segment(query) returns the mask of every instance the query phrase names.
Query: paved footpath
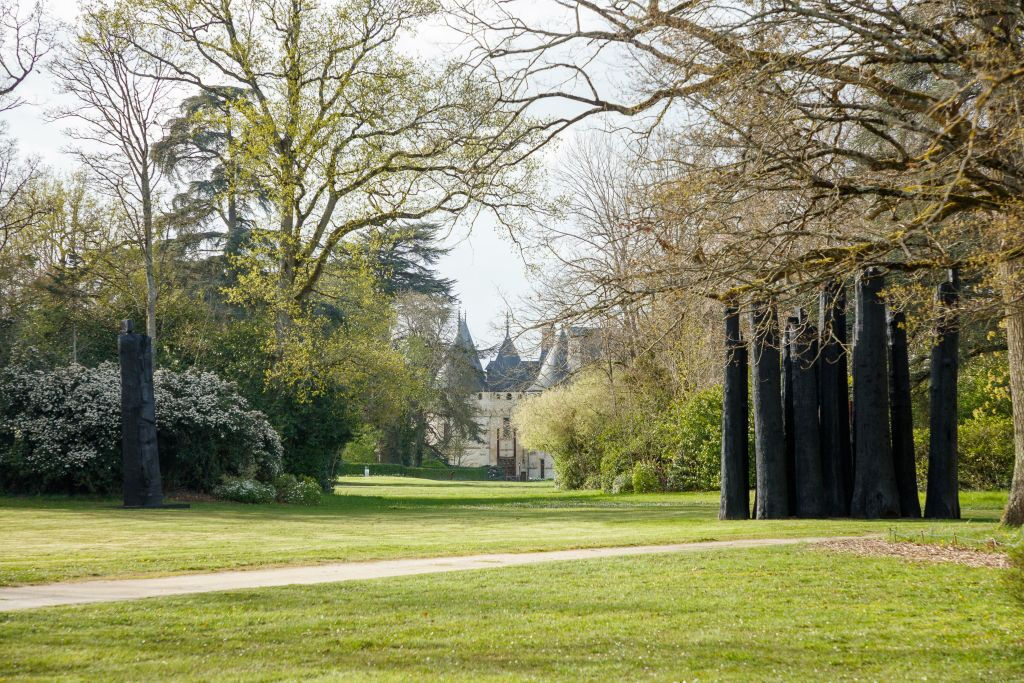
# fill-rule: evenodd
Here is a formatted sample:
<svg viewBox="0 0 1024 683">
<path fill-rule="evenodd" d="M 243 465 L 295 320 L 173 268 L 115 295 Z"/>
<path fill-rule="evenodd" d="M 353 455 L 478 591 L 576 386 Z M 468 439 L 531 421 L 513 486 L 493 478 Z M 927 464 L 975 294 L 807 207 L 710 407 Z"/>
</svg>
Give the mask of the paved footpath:
<svg viewBox="0 0 1024 683">
<path fill-rule="evenodd" d="M 304 585 L 533 564 L 545 562 L 709 550 L 723 548 L 750 548 L 836 540 L 842 537 L 813 538 L 803 537 L 716 541 L 661 545 L 594 548 L 522 553 L 513 553 L 338 563 L 309 566 L 223 571 L 152 578 L 84 581 L 0 588 L 0 611 L 22 610 L 53 606 L 131 600 L 154 597 L 292 585 Z"/>
</svg>

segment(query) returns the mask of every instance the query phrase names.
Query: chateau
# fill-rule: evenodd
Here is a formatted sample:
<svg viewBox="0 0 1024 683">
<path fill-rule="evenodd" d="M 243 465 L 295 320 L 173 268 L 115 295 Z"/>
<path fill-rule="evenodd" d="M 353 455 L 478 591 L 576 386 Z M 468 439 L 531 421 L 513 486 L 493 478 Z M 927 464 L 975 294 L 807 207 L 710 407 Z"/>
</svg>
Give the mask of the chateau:
<svg viewBox="0 0 1024 683">
<path fill-rule="evenodd" d="M 543 332 L 538 360 L 525 360 L 521 358 L 506 324 L 506 335 L 498 350 L 496 357 L 483 367 L 465 318 L 459 316 L 457 335 L 452 345 L 451 362 L 461 364 L 469 379 L 464 385 L 474 399 L 481 440 L 467 445 L 459 464 L 466 466 L 495 466 L 503 469 L 506 479 L 554 479 L 553 455 L 526 449 L 519 440 L 510 418 L 519 400 L 539 393 L 560 383 L 576 371 L 591 354 L 592 329 L 580 327 L 563 328 L 556 334 L 553 325 Z"/>
</svg>

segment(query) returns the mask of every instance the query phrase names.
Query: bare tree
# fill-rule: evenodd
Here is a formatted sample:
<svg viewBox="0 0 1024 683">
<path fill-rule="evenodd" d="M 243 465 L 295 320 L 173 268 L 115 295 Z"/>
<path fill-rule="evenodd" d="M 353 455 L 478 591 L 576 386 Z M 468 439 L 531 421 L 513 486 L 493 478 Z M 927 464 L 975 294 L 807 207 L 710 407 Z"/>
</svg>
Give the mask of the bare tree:
<svg viewBox="0 0 1024 683">
<path fill-rule="evenodd" d="M 590 116 L 618 115 L 641 134 L 667 124 L 680 132 L 675 179 L 661 185 L 662 219 L 651 226 L 678 275 L 669 285 L 724 300 L 760 294 L 797 295 L 871 265 L 909 276 L 956 266 L 982 284 L 979 293 L 1003 291 L 1003 298 L 978 298 L 987 309 L 999 304 L 1007 325 L 1017 451 L 1014 482 L 1004 522 L 1024 523 L 1024 276 L 1022 98 L 1024 73 L 1024 7 L 1010 0 L 963 2 L 956 0 L 818 0 L 723 4 L 702 1 L 672 4 L 609 0 L 552 1 L 544 9 L 522 12 L 517 2 L 465 5 L 461 14 L 484 59 L 502 61 L 507 68 L 496 70 L 508 102 L 529 110 L 552 100 L 568 103 L 573 113 L 548 120 L 552 134 Z M 623 88 L 608 73 L 608 64 L 631 67 L 631 87 Z"/>
<path fill-rule="evenodd" d="M 155 340 L 157 331 L 159 233 L 161 229 L 158 207 L 163 176 L 152 149 L 161 136 L 161 125 L 172 102 L 174 82 L 160 77 L 166 68 L 140 51 L 125 37 L 138 35 L 129 15 L 102 7 L 94 7 L 84 13 L 74 34 L 50 66 L 62 92 L 74 97 L 75 102 L 54 112 L 57 118 L 74 122 L 67 134 L 80 143 L 73 151 L 92 179 L 119 207 L 131 240 L 139 249 L 144 261 L 146 288 L 146 333 Z"/>
</svg>

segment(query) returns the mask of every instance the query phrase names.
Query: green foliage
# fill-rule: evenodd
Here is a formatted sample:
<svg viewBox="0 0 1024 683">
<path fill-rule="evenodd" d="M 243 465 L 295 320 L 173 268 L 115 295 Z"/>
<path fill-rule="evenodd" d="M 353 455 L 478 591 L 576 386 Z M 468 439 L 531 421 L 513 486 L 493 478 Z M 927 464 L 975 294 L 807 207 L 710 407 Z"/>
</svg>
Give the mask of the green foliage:
<svg viewBox="0 0 1024 683">
<path fill-rule="evenodd" d="M 658 426 L 665 432 L 664 443 L 675 451 L 670 464 L 669 486 L 671 490 L 713 490 L 719 487 L 720 470 L 721 430 L 723 403 L 722 386 L 715 386 L 695 394 L 687 400 L 674 403 Z"/>
<path fill-rule="evenodd" d="M 662 490 L 662 487 L 657 469 L 654 464 L 646 461 L 640 461 L 635 463 L 632 473 L 632 488 L 635 493 L 650 493 Z"/>
<path fill-rule="evenodd" d="M 346 444 L 342 452 L 341 458 L 344 463 L 378 463 L 377 450 L 382 436 L 379 430 L 369 426 L 364 426 L 356 433 L 355 437 Z"/>
<path fill-rule="evenodd" d="M 313 478 L 306 476 L 296 477 L 290 474 L 283 474 L 275 478 L 273 485 L 276 492 L 276 498 L 278 502 L 312 506 L 320 505 L 322 498 L 322 492 L 320 484 Z"/>
<path fill-rule="evenodd" d="M 251 479 L 236 477 L 225 477 L 213 490 L 213 495 L 224 500 L 250 504 L 262 504 L 274 502 L 276 498 L 276 492 L 274 486 Z"/>
<path fill-rule="evenodd" d="M 958 476 L 961 489 L 980 490 L 1007 489 L 1011 480 L 1014 462 L 1013 424 L 1011 418 L 979 413 L 958 425 Z M 914 429 L 915 454 L 919 488 L 924 489 L 927 481 L 929 438 L 929 430 L 925 428 Z"/>
<path fill-rule="evenodd" d="M 558 387 L 521 403 L 514 418 L 526 447 L 555 455 L 556 480 L 563 488 L 574 489 L 600 486 L 606 492 L 625 490 L 624 481 L 631 481 L 636 464 L 642 462 L 652 465 L 670 490 L 711 490 L 719 487 L 722 391 L 718 385 L 680 398 L 631 394 L 609 383 L 603 374 L 592 372 L 583 375 L 571 385 Z"/>
</svg>

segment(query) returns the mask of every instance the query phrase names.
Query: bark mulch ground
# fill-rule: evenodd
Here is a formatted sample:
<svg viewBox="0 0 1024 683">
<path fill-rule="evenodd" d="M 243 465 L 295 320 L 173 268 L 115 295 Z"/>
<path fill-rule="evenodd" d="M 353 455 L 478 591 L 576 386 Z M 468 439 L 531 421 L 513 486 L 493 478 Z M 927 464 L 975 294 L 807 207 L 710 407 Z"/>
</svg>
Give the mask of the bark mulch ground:
<svg viewBox="0 0 1024 683">
<path fill-rule="evenodd" d="M 876 538 L 829 540 L 814 544 L 816 548 L 832 551 L 858 554 L 864 556 L 889 556 L 898 557 L 908 561 L 935 562 L 950 562 L 975 567 L 1006 568 L 1010 566 L 1007 556 L 1001 552 L 989 552 L 962 547 L 904 542 L 893 542 Z"/>
</svg>

